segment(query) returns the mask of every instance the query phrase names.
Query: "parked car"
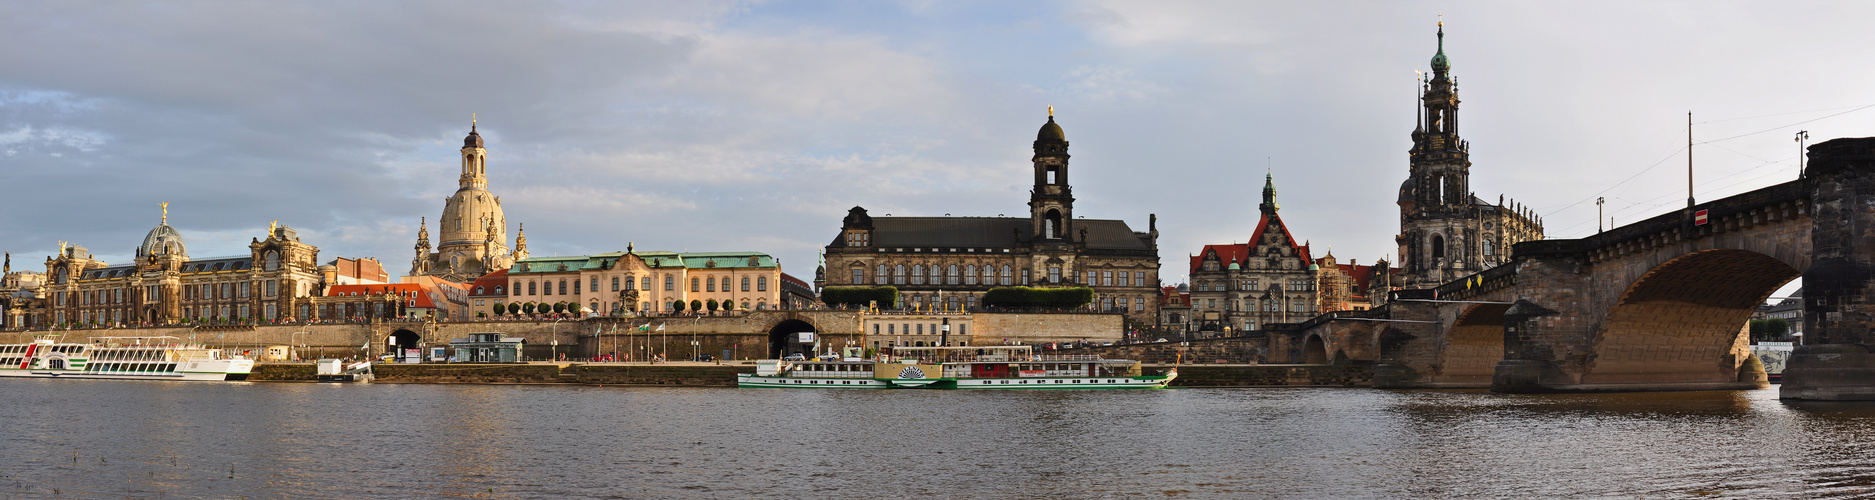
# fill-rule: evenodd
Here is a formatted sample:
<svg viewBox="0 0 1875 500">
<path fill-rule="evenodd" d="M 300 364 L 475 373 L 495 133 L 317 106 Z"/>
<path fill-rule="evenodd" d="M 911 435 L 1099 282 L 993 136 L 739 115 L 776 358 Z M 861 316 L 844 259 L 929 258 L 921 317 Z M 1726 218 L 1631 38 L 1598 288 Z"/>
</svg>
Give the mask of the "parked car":
<svg viewBox="0 0 1875 500">
<path fill-rule="evenodd" d="M 783 358 L 783 360 L 788 361 L 805 361 L 806 357 L 800 353 L 794 353 L 788 355 Z"/>
</svg>

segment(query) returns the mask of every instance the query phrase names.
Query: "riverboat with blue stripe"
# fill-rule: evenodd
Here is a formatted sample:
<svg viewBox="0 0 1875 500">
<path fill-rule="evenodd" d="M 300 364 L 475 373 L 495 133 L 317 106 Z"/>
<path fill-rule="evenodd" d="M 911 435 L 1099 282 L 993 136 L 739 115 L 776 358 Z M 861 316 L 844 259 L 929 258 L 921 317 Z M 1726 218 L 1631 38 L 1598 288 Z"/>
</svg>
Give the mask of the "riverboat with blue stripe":
<svg viewBox="0 0 1875 500">
<path fill-rule="evenodd" d="M 182 342 L 177 337 L 93 337 L 89 343 L 63 343 L 51 335 L 43 335 L 26 344 L 0 344 L 0 377 L 202 381 L 231 381 L 246 380 L 254 365 L 254 360 L 224 356 L 221 350 Z"/>
<path fill-rule="evenodd" d="M 1139 362 L 1125 359 L 1104 359 L 1096 355 L 1058 355 L 1036 354 L 1030 346 L 964 346 L 960 347 L 894 347 L 890 353 L 875 360 L 836 360 L 791 362 L 782 360 L 758 361 L 756 374 L 738 374 L 738 387 L 783 388 L 851 389 L 928 388 L 937 389 L 1156 389 L 1166 387 L 1177 375 L 1175 368 L 1161 374 L 1145 375 Z"/>
</svg>

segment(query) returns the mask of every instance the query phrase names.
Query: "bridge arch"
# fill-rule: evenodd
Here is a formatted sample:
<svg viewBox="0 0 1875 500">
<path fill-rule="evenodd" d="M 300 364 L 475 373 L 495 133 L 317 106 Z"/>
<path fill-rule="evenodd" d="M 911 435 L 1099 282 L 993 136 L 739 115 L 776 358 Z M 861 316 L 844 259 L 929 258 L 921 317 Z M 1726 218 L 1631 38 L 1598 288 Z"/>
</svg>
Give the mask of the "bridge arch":
<svg viewBox="0 0 1875 500">
<path fill-rule="evenodd" d="M 1303 363 L 1308 364 L 1328 364 L 1330 360 L 1324 339 L 1319 335 L 1311 334 L 1305 340 L 1302 351 Z"/>
<path fill-rule="evenodd" d="M 1441 382 L 1489 384 L 1498 362 L 1504 359 L 1504 314 L 1510 304 L 1478 304 L 1465 309 L 1457 318 L 1447 333 L 1442 355 L 1439 378 Z"/>
<path fill-rule="evenodd" d="M 1646 271 L 1623 291 L 1604 317 L 1592 342 L 1591 353 L 1580 383 L 1591 386 L 1616 386 L 1639 383 L 1718 387 L 1744 382 L 1738 370 L 1749 356 L 1749 338 L 1745 326 L 1752 312 L 1779 288 L 1803 273 L 1783 260 L 1756 251 L 1737 249 L 1711 249 L 1680 255 Z"/>
</svg>

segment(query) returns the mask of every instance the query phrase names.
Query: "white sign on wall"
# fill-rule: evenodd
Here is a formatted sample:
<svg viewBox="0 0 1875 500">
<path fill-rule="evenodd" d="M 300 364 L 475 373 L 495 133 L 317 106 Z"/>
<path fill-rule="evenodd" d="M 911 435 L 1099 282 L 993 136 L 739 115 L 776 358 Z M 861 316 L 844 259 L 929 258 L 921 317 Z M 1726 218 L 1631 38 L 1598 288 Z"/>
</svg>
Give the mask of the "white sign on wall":
<svg viewBox="0 0 1875 500">
<path fill-rule="evenodd" d="M 799 332 L 799 338 L 798 342 L 803 343 L 814 343 L 814 338 L 815 332 L 807 331 L 809 332 Z"/>
</svg>

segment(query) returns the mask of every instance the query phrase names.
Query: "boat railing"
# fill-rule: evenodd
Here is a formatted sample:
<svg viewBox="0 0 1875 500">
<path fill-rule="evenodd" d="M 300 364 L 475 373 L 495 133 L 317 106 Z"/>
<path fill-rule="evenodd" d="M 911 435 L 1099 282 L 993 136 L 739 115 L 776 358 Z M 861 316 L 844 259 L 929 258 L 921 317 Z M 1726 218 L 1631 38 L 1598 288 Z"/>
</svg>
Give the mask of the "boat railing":
<svg viewBox="0 0 1875 500">
<path fill-rule="evenodd" d="M 1041 354 L 1036 356 L 1035 361 L 1042 362 L 1077 361 L 1099 361 L 1105 359 L 1097 354 Z"/>
</svg>

